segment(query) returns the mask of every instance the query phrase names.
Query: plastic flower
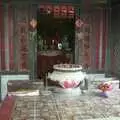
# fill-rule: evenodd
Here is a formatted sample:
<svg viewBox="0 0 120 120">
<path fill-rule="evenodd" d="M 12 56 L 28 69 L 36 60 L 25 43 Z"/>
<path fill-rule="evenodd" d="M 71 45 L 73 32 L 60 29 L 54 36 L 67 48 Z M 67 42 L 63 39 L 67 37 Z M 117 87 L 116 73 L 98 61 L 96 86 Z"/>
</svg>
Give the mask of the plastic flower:
<svg viewBox="0 0 120 120">
<path fill-rule="evenodd" d="M 112 84 L 108 83 L 101 83 L 98 87 L 98 89 L 102 90 L 104 92 L 113 90 L 112 89 Z"/>
</svg>

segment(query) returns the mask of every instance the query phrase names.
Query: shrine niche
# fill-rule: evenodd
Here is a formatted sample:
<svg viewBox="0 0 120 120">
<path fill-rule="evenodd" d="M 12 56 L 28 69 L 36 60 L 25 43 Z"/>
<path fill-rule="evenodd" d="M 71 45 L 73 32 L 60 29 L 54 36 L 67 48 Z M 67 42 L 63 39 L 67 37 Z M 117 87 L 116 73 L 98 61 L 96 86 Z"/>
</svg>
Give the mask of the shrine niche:
<svg viewBox="0 0 120 120">
<path fill-rule="evenodd" d="M 53 65 L 59 63 L 74 63 L 74 49 L 75 43 L 74 45 L 75 38 L 74 40 L 75 34 L 75 16 L 74 7 L 70 5 L 54 4 L 42 4 L 44 5 L 40 5 L 37 12 L 37 22 L 38 20 L 37 28 L 37 32 L 38 40 L 37 38 L 38 43 L 37 50 L 37 66 L 38 76 L 39 78 L 44 77 L 46 72 L 49 71 L 53 71 Z"/>
<path fill-rule="evenodd" d="M 49 16 L 49 18 L 52 16 L 57 19 L 61 18 L 65 20 L 66 19 L 73 19 L 74 23 L 74 33 L 76 34 L 72 34 L 74 39 L 73 41 L 75 41 L 69 44 L 72 44 L 74 51 L 73 49 L 74 53 L 73 54 L 74 58 L 72 59 L 74 59 L 74 63 L 79 64 L 81 64 L 87 67 L 89 67 L 91 63 L 91 54 L 90 49 L 91 51 L 90 44 L 90 38 L 91 28 L 89 23 L 88 22 L 90 21 L 85 19 L 88 18 L 86 19 L 90 18 L 85 16 L 81 18 L 80 12 L 80 8 L 75 8 L 75 6 L 68 5 L 64 5 L 60 4 L 60 5 L 47 4 L 43 4 L 39 6 L 39 10 L 42 18 L 42 16 Z M 44 27 L 48 26 L 53 28 L 55 26 L 53 25 L 51 26 L 52 23 L 56 24 L 55 23 L 55 21 L 51 22 L 51 24 L 48 24 L 49 20 Z M 41 29 L 43 25 L 42 23 L 38 22 L 38 23 L 42 24 L 41 26 L 40 24 Z M 50 32 L 53 30 L 49 30 Z M 64 25 L 63 28 L 64 30 Z M 70 28 L 69 31 L 71 30 Z M 46 19 L 48 19 L 47 17 Z"/>
<path fill-rule="evenodd" d="M 38 51 L 54 49 L 54 50 L 58 50 L 58 46 L 61 46 L 60 50 L 61 49 L 66 52 L 70 53 L 71 51 L 73 54 L 74 50 L 74 45 L 75 27 L 75 17 L 74 7 L 69 5 L 51 5 L 46 4 L 44 5 L 40 5 L 37 12 L 37 19 L 38 23 L 37 28 L 38 44 Z"/>
</svg>

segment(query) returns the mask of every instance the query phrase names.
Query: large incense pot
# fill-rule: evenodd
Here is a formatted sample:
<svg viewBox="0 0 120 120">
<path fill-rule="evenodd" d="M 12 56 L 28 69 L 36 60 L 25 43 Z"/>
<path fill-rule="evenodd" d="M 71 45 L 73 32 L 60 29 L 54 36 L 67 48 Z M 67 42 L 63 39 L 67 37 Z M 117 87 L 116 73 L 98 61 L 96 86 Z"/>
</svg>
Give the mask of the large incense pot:
<svg viewBox="0 0 120 120">
<path fill-rule="evenodd" d="M 83 69 L 81 65 L 69 64 L 57 64 L 53 66 L 54 70 L 51 74 L 48 75 L 48 78 L 53 81 L 58 82 L 61 87 L 64 88 L 75 88 L 79 86 L 80 82 L 84 80 L 86 76 L 85 72 L 82 72 L 82 68 Z"/>
</svg>

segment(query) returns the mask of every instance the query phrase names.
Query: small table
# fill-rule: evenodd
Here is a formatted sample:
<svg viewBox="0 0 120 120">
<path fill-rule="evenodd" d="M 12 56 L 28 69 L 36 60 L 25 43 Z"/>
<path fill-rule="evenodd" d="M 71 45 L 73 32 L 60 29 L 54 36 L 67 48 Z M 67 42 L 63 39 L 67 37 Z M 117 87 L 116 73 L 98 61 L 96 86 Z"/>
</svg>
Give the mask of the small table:
<svg viewBox="0 0 120 120">
<path fill-rule="evenodd" d="M 53 71 L 53 65 L 61 63 L 69 63 L 70 59 L 65 56 L 67 55 L 60 53 L 62 54 L 53 54 L 49 55 L 45 54 L 44 55 L 40 53 L 38 53 L 37 60 L 37 74 L 38 78 L 44 78 L 47 72 L 50 71 L 50 72 Z"/>
</svg>

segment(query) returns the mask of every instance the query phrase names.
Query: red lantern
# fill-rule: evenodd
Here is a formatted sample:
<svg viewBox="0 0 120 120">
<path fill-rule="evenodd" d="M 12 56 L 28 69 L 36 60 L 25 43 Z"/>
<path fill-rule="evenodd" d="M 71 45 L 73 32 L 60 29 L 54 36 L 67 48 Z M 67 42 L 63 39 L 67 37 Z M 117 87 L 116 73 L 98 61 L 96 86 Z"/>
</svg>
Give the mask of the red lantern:
<svg viewBox="0 0 120 120">
<path fill-rule="evenodd" d="M 67 6 L 61 6 L 61 15 L 63 16 L 67 16 Z"/>
<path fill-rule="evenodd" d="M 59 16 L 60 11 L 60 7 L 58 6 L 54 6 L 54 16 Z"/>
<path fill-rule="evenodd" d="M 35 29 L 37 25 L 37 20 L 33 18 L 30 22 L 30 26 L 31 25 L 33 29 Z"/>
<path fill-rule="evenodd" d="M 45 11 L 45 6 L 44 5 L 40 5 L 39 10 L 40 8 L 40 13 L 44 13 Z"/>
<path fill-rule="evenodd" d="M 74 17 L 74 15 L 75 11 L 73 6 L 68 6 L 68 16 L 70 17 Z"/>
</svg>

